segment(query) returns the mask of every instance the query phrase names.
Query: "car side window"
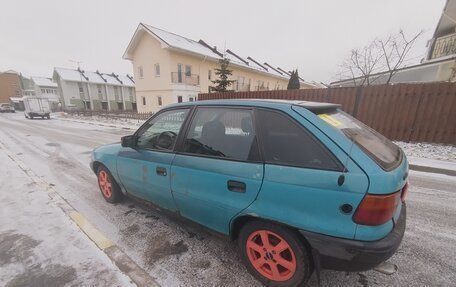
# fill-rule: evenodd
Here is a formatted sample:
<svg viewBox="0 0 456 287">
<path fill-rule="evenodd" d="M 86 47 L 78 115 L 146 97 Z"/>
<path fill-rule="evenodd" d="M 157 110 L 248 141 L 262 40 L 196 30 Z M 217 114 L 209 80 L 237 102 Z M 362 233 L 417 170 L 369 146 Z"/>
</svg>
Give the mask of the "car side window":
<svg viewBox="0 0 456 287">
<path fill-rule="evenodd" d="M 218 157 L 236 160 L 248 161 L 247 160 L 255 161 L 259 159 L 257 138 L 254 127 L 253 116 L 253 111 L 247 109 L 225 108 L 203 108 L 198 109 L 190 125 L 184 146 L 184 152 L 193 154 Z"/>
<path fill-rule="evenodd" d="M 190 109 L 175 109 L 177 110 L 172 110 L 161 113 L 150 121 L 139 130 L 137 144 L 138 148 L 164 150 L 171 150 L 173 149 L 181 127 Z"/>
<path fill-rule="evenodd" d="M 263 110 L 258 110 L 258 120 L 261 126 L 261 130 L 260 139 L 263 147 L 264 159 L 267 163 L 278 164 L 302 167 L 319 169 L 336 170 L 340 170 L 341 168 L 337 161 L 333 158 L 328 150 L 320 143 L 304 128 L 287 116 L 282 113 L 278 112 Z"/>
</svg>

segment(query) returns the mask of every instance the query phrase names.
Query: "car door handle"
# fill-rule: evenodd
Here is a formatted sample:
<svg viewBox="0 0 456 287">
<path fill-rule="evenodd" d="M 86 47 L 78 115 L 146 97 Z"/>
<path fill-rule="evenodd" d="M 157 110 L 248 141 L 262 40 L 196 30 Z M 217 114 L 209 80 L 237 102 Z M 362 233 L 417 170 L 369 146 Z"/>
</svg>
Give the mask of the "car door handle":
<svg viewBox="0 0 456 287">
<path fill-rule="evenodd" d="M 166 168 L 162 167 L 157 167 L 156 170 L 157 175 L 161 176 L 165 176 L 167 175 L 167 171 Z"/>
<path fill-rule="evenodd" d="M 228 190 L 233 191 L 231 192 L 236 192 L 245 193 L 246 189 L 246 184 L 243 182 L 236 181 L 232 180 L 228 180 L 227 185 Z"/>
</svg>

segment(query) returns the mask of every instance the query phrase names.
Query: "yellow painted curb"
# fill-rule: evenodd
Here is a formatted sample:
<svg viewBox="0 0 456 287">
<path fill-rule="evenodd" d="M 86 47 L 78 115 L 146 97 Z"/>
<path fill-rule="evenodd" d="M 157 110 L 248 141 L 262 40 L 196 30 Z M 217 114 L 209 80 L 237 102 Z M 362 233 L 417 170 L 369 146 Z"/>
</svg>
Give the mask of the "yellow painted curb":
<svg viewBox="0 0 456 287">
<path fill-rule="evenodd" d="M 74 211 L 71 211 L 69 215 L 70 217 L 93 242 L 102 250 L 103 250 L 110 247 L 114 245 L 114 243 L 103 235 L 100 231 L 93 226 L 83 215 L 78 212 Z"/>
</svg>

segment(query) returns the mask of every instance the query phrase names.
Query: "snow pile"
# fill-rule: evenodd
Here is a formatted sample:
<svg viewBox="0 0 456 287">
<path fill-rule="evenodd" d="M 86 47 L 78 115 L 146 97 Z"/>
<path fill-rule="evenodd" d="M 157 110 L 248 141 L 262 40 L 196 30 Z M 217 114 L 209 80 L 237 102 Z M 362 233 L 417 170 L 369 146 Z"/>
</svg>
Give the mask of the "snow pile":
<svg viewBox="0 0 456 287">
<path fill-rule="evenodd" d="M 456 162 L 456 146 L 438 144 L 420 143 L 408 143 L 397 141 L 394 143 L 401 147 L 407 156 L 437 160 Z M 97 116 L 70 115 L 68 113 L 65 118 L 80 120 L 87 122 L 107 124 L 114 126 L 118 126 L 120 128 L 129 127 L 133 129 L 139 128 L 145 121 L 145 120 L 122 118 L 112 118 Z"/>
<path fill-rule="evenodd" d="M 127 126 L 133 128 L 137 128 L 141 126 L 146 120 L 135 119 L 116 117 L 90 116 L 77 115 L 73 114 L 74 115 L 65 114 L 64 118 L 79 120 L 90 122 L 107 124 L 120 127 L 121 128 Z"/>
<path fill-rule="evenodd" d="M 438 144 L 420 143 L 407 143 L 398 141 L 394 143 L 402 148 L 406 155 L 415 157 L 424 158 L 430 159 L 441 160 L 456 162 L 456 146 Z"/>
</svg>

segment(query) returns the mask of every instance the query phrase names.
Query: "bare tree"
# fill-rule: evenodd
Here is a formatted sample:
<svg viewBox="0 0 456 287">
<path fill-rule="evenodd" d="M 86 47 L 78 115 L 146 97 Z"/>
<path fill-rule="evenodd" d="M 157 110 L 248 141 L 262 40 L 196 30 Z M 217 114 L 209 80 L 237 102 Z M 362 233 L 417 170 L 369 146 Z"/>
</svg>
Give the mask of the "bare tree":
<svg viewBox="0 0 456 287">
<path fill-rule="evenodd" d="M 391 80 L 398 70 L 406 65 L 406 60 L 409 53 L 417 39 L 425 32 L 422 30 L 411 38 L 407 39 L 402 29 L 398 35 L 391 35 L 385 40 L 377 40 L 376 43 L 380 49 L 383 57 L 383 61 L 387 69 L 388 75 L 387 79 L 386 84 L 389 84 Z"/>
<path fill-rule="evenodd" d="M 376 80 L 372 78 L 372 74 L 379 71 L 379 65 L 383 56 L 377 52 L 375 41 L 367 46 L 360 48 L 352 49 L 349 56 L 344 61 L 340 66 L 341 70 L 339 76 L 340 79 L 352 79 L 354 86 L 361 85 L 369 85 Z"/>
<path fill-rule="evenodd" d="M 423 34 L 423 30 L 409 39 L 405 35 L 402 30 L 396 35 L 391 35 L 384 39 L 375 39 L 368 45 L 362 48 L 352 49 L 349 56 L 342 62 L 338 76 L 339 80 L 343 80 L 352 79 L 353 86 L 364 85 L 370 85 L 379 80 L 382 75 L 387 75 L 386 81 L 387 85 L 400 68 L 404 67 L 407 62 L 409 53 L 417 39 Z"/>
</svg>

